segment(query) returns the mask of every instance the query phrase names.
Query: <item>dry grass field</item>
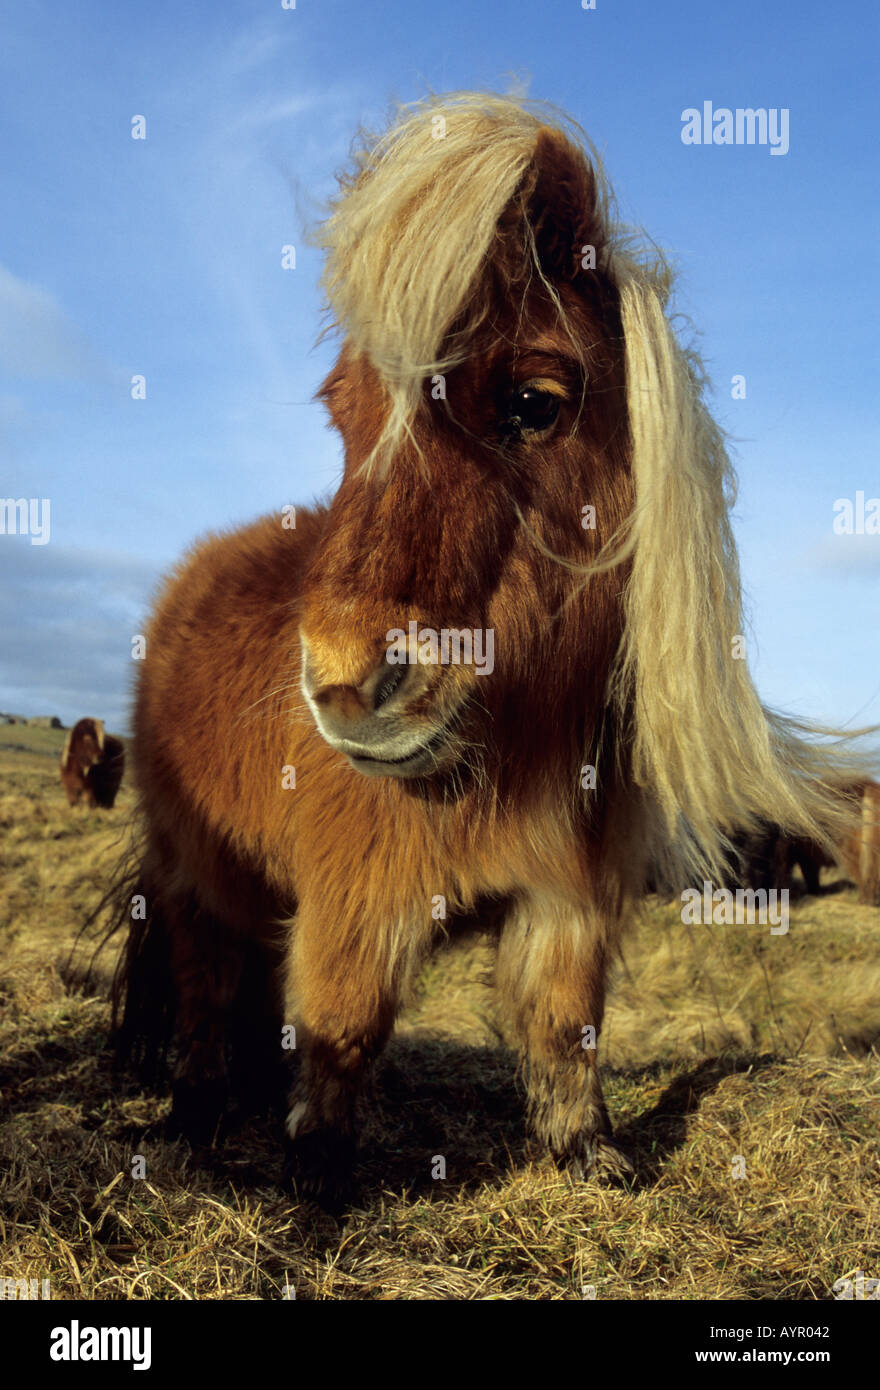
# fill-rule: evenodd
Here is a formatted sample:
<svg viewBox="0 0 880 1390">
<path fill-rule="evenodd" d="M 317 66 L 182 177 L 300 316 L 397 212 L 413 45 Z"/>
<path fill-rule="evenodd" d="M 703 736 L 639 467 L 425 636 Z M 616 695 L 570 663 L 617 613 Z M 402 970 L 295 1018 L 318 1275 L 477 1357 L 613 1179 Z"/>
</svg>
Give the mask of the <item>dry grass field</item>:
<svg viewBox="0 0 880 1390">
<path fill-rule="evenodd" d="M 683 927 L 675 907 L 650 900 L 623 949 L 603 1040 L 605 1095 L 638 1174 L 629 1188 L 570 1182 L 529 1146 L 512 1060 L 493 1012 L 490 945 L 479 937 L 448 945 L 427 965 L 365 1099 L 359 1198 L 344 1222 L 292 1201 L 281 1192 L 280 1118 L 241 1122 L 217 1148 L 195 1155 L 184 1142 L 163 1137 L 169 1099 L 114 1080 L 107 1051 L 108 987 L 117 946 L 107 947 L 87 981 L 88 949 L 69 962 L 77 930 L 99 898 L 124 843 L 134 804 L 127 785 L 112 813 L 68 809 L 58 782 L 59 731 L 0 728 L 0 1093 L 0 1277 L 50 1279 L 53 1299 L 277 1299 L 391 1299 L 580 1299 L 591 1285 L 598 1299 L 828 1300 L 834 1282 L 858 1269 L 880 1275 L 880 911 L 859 905 L 845 882 L 793 903 L 790 934 L 773 937 L 766 927 Z M 431 1178 L 433 1155 L 446 1157 L 447 1178 Z M 132 1178 L 133 1156 L 145 1159 L 145 1177 Z"/>
</svg>

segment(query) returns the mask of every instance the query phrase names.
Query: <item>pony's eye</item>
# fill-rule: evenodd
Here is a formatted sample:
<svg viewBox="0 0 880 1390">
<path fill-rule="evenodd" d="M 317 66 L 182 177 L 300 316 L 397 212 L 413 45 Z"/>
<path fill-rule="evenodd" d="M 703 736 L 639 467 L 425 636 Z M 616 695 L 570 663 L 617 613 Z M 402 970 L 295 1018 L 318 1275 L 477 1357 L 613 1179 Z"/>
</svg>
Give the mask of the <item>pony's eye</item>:
<svg viewBox="0 0 880 1390">
<path fill-rule="evenodd" d="M 514 390 L 508 398 L 505 416 L 500 423 L 502 433 L 514 436 L 527 432 L 542 432 L 548 430 L 555 422 L 558 416 L 561 404 L 561 398 L 555 393 L 537 386 L 526 384 Z"/>
</svg>

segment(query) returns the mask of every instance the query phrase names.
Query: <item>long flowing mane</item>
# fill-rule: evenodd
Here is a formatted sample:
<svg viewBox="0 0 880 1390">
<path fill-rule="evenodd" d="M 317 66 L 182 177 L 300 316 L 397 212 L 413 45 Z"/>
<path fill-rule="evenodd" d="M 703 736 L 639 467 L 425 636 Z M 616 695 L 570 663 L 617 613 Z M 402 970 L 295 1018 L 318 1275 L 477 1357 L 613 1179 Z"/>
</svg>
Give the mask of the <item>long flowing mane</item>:
<svg viewBox="0 0 880 1390">
<path fill-rule="evenodd" d="M 649 240 L 618 222 L 600 159 L 576 124 L 543 103 L 464 92 L 411 104 L 381 137 L 362 134 L 335 204 L 317 236 L 327 255 L 323 285 L 337 326 L 379 372 L 390 404 L 384 429 L 365 467 L 382 469 L 411 430 L 427 379 L 466 360 L 475 334 L 490 324 L 499 271 L 521 295 L 533 275 L 541 278 L 565 327 L 564 308 L 543 274 L 526 211 L 535 176 L 533 158 L 540 134 L 548 128 L 562 134 L 595 190 L 595 215 L 602 229 L 595 268 L 620 295 L 636 506 L 628 529 L 598 565 L 583 568 L 584 582 L 599 568 L 631 559 L 624 637 L 608 693 L 630 729 L 628 774 L 642 791 L 655 864 L 671 880 L 721 873 L 730 848 L 728 832 L 766 818 L 829 847 L 847 816 L 832 789 L 864 767 L 864 758 L 849 752 L 842 734 L 832 746 L 815 738 L 824 731 L 763 707 L 737 644 L 745 639 L 739 572 L 729 515 L 737 487 L 724 436 L 705 403 L 707 380 L 698 354 L 679 343 L 668 317 L 673 277 L 667 260 Z M 505 227 L 518 231 L 523 263 L 511 257 Z"/>
<path fill-rule="evenodd" d="M 314 238 L 327 254 L 322 284 L 335 322 L 357 351 L 364 352 L 382 376 L 391 406 L 384 430 L 369 463 L 386 463 L 412 424 L 426 378 L 466 361 L 477 329 L 490 320 L 496 303 L 496 283 L 486 270 L 506 271 L 507 288 L 516 283 L 523 299 L 531 274 L 541 279 L 551 298 L 559 299 L 542 270 L 526 211 L 537 175 L 532 161 L 540 131 L 551 127 L 568 133 L 576 149 L 589 143 L 577 126 L 548 104 L 466 92 L 402 106 L 399 120 L 380 136 L 363 131 L 352 155 L 352 169 L 339 175 L 340 195 Z M 612 228 L 606 203 L 610 196 L 597 155 L 592 151 L 590 175 L 603 224 Z M 603 262 L 625 253 L 625 237 L 602 247 Z M 643 274 L 665 281 L 668 273 L 660 257 Z M 511 242 L 524 237 L 523 255 L 511 257 Z M 515 232 L 501 249 L 505 223 Z"/>
</svg>

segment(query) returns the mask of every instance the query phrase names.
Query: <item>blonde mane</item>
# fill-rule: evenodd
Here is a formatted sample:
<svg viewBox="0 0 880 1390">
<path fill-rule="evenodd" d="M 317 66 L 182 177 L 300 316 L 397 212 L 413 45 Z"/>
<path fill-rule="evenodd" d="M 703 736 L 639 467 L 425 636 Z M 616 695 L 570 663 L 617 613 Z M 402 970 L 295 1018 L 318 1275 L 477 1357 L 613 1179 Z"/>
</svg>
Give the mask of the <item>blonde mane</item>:
<svg viewBox="0 0 880 1390">
<path fill-rule="evenodd" d="M 744 637 L 737 556 L 729 519 L 736 483 L 723 435 L 704 403 L 705 378 L 698 357 L 680 345 L 667 318 L 672 275 L 660 252 L 613 218 L 613 202 L 599 159 L 576 124 L 544 104 L 494 95 L 460 93 L 411 104 L 383 136 L 364 136 L 318 239 L 327 254 L 323 286 L 337 326 L 378 371 L 390 400 L 385 428 L 366 466 L 383 466 L 411 430 L 427 379 L 466 360 L 469 342 L 492 306 L 484 288 L 503 213 L 526 189 L 540 129 L 549 126 L 564 134 L 573 153 L 592 169 L 603 236 L 598 268 L 618 289 L 625 347 L 628 412 L 636 502 L 627 537 L 592 572 L 631 558 L 624 637 L 608 695 L 622 716 L 630 762 L 625 774 L 642 790 L 641 815 L 655 864 L 671 881 L 723 873 L 731 833 L 765 819 L 830 847 L 850 817 L 832 788 L 866 770 L 842 738 L 833 746 L 815 741 L 817 730 L 764 709 L 735 643 Z M 562 312 L 527 240 L 535 269 Z"/>
<path fill-rule="evenodd" d="M 486 94 L 459 93 L 402 106 L 399 120 L 379 137 L 362 132 L 360 145 L 353 151 L 353 168 L 340 177 L 340 195 L 314 238 L 327 254 L 322 284 L 334 320 L 356 350 L 367 357 L 380 374 L 391 405 L 384 430 L 365 466 L 385 466 L 404 437 L 409 437 L 426 378 L 447 372 L 467 359 L 473 335 L 494 305 L 486 285 L 486 271 L 497 243 L 499 220 L 515 196 L 524 197 L 539 131 L 549 125 L 566 132 L 574 150 L 588 142 L 574 124 L 545 104 Z M 532 245 L 524 251 L 552 298 L 555 293 L 538 265 Z M 597 157 L 592 160 L 601 199 L 604 186 Z"/>
</svg>

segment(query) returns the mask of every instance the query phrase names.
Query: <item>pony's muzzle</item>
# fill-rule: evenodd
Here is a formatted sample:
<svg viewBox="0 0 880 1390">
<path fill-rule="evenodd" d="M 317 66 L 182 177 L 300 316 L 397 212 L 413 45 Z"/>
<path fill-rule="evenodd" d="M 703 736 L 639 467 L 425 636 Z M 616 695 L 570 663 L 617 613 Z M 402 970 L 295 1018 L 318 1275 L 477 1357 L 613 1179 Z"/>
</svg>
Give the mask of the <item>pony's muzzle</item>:
<svg viewBox="0 0 880 1390">
<path fill-rule="evenodd" d="M 329 654 L 318 660 L 306 637 L 301 633 L 302 651 L 301 688 L 321 736 L 336 750 L 345 754 L 356 769 L 368 775 L 419 776 L 437 769 L 441 747 L 446 743 L 446 718 L 434 709 L 430 694 L 430 678 L 424 666 L 407 662 L 393 664 L 383 655 L 366 673 L 352 679 L 321 680 L 322 674 L 343 675 L 339 659 Z"/>
<path fill-rule="evenodd" d="M 321 681 L 319 669 L 307 640 L 303 636 L 302 690 L 313 709 L 320 712 L 327 723 L 338 724 L 340 729 L 369 720 L 381 710 L 385 719 L 390 713 L 401 714 L 415 692 L 423 695 L 427 682 L 419 679 L 420 669 L 407 664 L 390 664 L 384 657 L 359 679 Z M 324 668 L 339 674 L 338 663 L 327 661 Z"/>
</svg>

